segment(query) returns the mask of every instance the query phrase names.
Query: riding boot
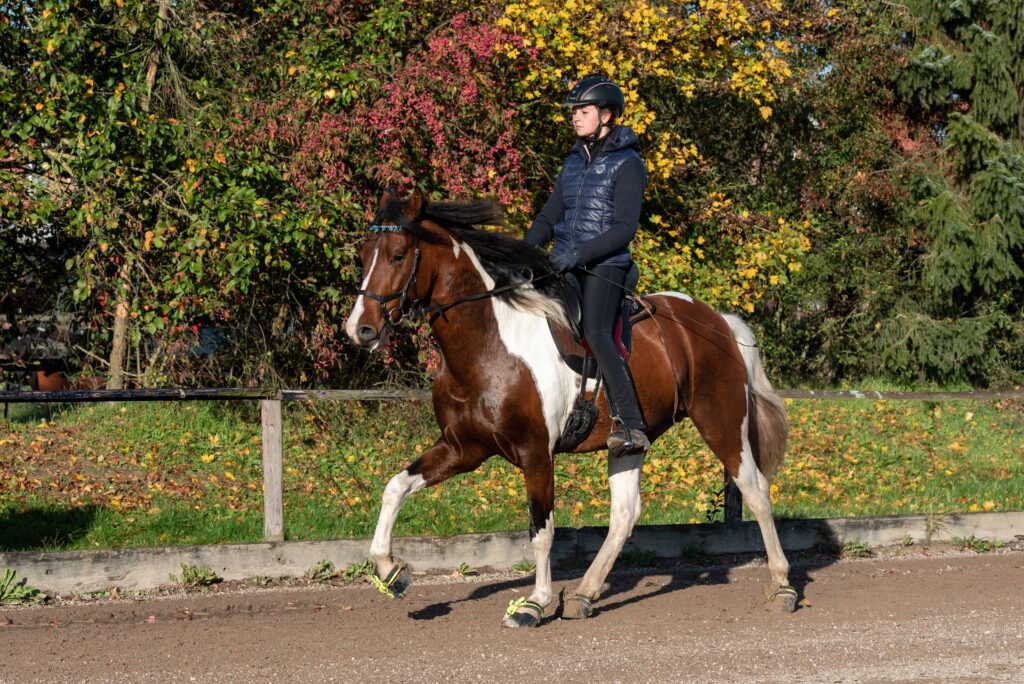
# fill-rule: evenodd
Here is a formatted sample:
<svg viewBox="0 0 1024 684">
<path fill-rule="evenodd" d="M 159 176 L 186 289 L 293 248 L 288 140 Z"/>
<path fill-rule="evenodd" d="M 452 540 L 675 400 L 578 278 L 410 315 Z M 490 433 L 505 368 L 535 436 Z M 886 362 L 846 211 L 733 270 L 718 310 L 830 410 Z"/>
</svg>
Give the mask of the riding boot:
<svg viewBox="0 0 1024 684">
<path fill-rule="evenodd" d="M 644 431 L 645 427 L 631 374 L 624 360 L 619 359 L 605 374 L 606 394 L 612 419 L 612 430 L 607 440 L 610 459 L 629 453 L 644 453 L 650 449 L 650 443 Z"/>
</svg>

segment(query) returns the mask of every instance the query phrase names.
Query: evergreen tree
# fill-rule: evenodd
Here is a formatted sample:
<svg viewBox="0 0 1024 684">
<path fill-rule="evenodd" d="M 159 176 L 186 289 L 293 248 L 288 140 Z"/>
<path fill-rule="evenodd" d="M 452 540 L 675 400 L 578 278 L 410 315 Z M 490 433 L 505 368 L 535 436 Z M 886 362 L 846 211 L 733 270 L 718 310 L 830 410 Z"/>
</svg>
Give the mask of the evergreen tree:
<svg viewBox="0 0 1024 684">
<path fill-rule="evenodd" d="M 915 273 L 919 287 L 909 288 L 893 315 L 881 325 L 879 339 L 885 368 L 900 375 L 985 384 L 1019 382 L 1024 370 L 1024 328 L 1021 305 L 1024 300 L 1024 93 L 1024 3 L 999 0 L 915 0 L 909 4 L 918 19 L 913 48 L 896 80 L 897 91 L 913 117 L 928 123 L 941 144 L 939 155 L 917 160 L 919 171 L 913 193 L 918 206 L 912 216 L 923 236 L 923 249 Z"/>
</svg>

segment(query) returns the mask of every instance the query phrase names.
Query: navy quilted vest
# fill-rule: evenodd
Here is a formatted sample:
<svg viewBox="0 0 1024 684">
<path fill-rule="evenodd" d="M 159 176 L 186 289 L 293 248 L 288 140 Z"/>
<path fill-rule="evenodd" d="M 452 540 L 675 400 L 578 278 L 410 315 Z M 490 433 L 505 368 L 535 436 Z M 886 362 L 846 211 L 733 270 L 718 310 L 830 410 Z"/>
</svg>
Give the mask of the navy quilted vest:
<svg viewBox="0 0 1024 684">
<path fill-rule="evenodd" d="M 571 149 L 561 172 L 562 193 L 565 210 L 564 219 L 553 226 L 554 243 L 552 249 L 553 254 L 569 252 L 579 244 L 607 231 L 614 221 L 614 193 L 616 176 L 624 161 L 632 157 L 638 157 L 638 136 L 628 126 L 617 126 L 611 131 L 593 160 L 589 160 L 587 152 L 579 142 Z M 629 265 L 631 256 L 627 245 L 602 259 L 597 263 L 604 264 Z"/>
</svg>

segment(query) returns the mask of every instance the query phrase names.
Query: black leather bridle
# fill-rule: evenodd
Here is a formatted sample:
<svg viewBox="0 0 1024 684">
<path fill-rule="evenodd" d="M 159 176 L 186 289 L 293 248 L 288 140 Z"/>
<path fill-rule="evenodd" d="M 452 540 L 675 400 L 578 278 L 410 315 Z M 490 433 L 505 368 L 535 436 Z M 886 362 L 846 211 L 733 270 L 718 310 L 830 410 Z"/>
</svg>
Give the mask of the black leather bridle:
<svg viewBox="0 0 1024 684">
<path fill-rule="evenodd" d="M 382 295 L 370 290 L 362 289 L 358 290 L 358 294 L 369 298 L 379 303 L 381 316 L 385 322 L 381 332 L 391 329 L 405 318 L 408 313 L 406 308 L 410 301 L 409 294 L 410 290 L 415 294 L 417 275 L 421 257 L 421 250 L 418 236 L 415 240 L 414 255 L 410 272 L 403 286 L 398 290 L 390 294 Z M 389 311 L 387 307 L 388 302 L 398 299 L 398 305 Z M 394 312 L 398 312 L 398 318 L 393 317 Z"/>
<path fill-rule="evenodd" d="M 424 315 L 429 317 L 428 322 L 432 324 L 438 316 L 444 316 L 446 311 L 460 304 L 493 297 L 499 294 L 526 286 L 557 274 L 551 273 L 536 277 L 531 272 L 526 280 L 465 296 L 445 304 L 437 304 L 416 308 L 412 307 L 420 300 L 411 300 L 409 294 L 411 290 L 415 296 L 418 270 L 421 258 L 420 239 L 416 236 L 412 266 L 404 285 L 398 290 L 390 294 L 382 295 L 370 290 L 358 289 L 357 293 L 378 302 L 384 323 L 379 335 L 391 330 L 409 315 Z M 398 306 L 388 310 L 387 303 L 398 299 Z M 394 317 L 396 311 L 398 316 Z"/>
</svg>

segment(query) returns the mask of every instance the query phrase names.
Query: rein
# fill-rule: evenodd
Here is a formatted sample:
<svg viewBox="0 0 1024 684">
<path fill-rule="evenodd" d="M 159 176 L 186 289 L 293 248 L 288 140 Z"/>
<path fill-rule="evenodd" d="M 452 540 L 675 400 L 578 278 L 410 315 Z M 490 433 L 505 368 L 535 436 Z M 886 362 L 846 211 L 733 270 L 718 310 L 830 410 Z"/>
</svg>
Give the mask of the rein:
<svg viewBox="0 0 1024 684">
<path fill-rule="evenodd" d="M 444 317 L 448 310 L 461 304 L 493 297 L 503 293 L 527 286 L 556 274 L 550 273 L 535 277 L 531 271 L 527 280 L 510 284 L 458 298 L 451 302 L 443 304 L 435 304 L 424 307 L 406 307 L 410 304 L 409 291 L 415 292 L 421 256 L 420 239 L 416 237 L 414 256 L 411 270 L 403 286 L 391 294 L 383 295 L 367 289 L 358 289 L 359 294 L 378 302 L 385 325 L 385 329 L 391 329 L 409 316 L 421 316 L 428 317 L 428 323 L 432 324 L 438 316 Z M 387 303 L 399 299 L 398 306 L 388 311 Z M 397 319 L 392 315 L 397 311 Z"/>
<path fill-rule="evenodd" d="M 421 308 L 418 314 L 428 316 L 431 324 L 439 316 L 443 317 L 446 311 L 460 304 L 486 299 L 506 292 L 530 285 L 536 282 L 555 275 L 551 273 L 536 277 L 531 271 L 527 280 L 506 285 L 459 298 L 446 304 L 435 304 L 431 306 Z"/>
</svg>

